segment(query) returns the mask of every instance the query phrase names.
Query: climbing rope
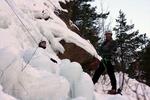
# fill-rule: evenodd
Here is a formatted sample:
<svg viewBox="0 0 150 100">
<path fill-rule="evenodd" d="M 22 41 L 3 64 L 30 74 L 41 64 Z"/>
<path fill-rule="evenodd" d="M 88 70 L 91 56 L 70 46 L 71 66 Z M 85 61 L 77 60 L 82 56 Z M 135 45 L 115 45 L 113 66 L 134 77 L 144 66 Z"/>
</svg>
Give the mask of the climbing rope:
<svg viewBox="0 0 150 100">
<path fill-rule="evenodd" d="M 33 36 L 32 35 L 28 28 L 27 28 L 21 19 L 14 10 L 10 3 L 9 4 L 8 0 L 5 0 L 5 1 L 13 12 L 18 19 L 27 31 L 35 43 L 37 44 L 37 42 Z"/>
<path fill-rule="evenodd" d="M 31 56 L 31 57 L 25 65 L 25 67 L 24 65 L 21 71 L 24 71 L 27 66 L 31 61 L 36 52 L 38 48 L 39 47 L 37 47 L 34 52 Z"/>
<path fill-rule="evenodd" d="M 37 42 L 35 38 L 34 38 L 29 30 L 25 25 L 21 19 L 14 10 L 10 3 L 9 4 L 8 0 L 5 0 L 5 1 L 8 5 L 15 15 L 19 20 L 24 27 L 27 31 L 28 33 L 36 44 L 38 45 L 38 43 Z M 24 70 L 30 62 L 35 54 L 38 48 L 38 46 L 37 47 L 31 57 L 31 59 L 27 62 L 25 66 L 23 66 L 21 71 L 25 71 Z M 13 0 L 11 1 L 15 2 Z M 42 40 L 42 39 L 41 38 L 41 40 Z"/>
</svg>

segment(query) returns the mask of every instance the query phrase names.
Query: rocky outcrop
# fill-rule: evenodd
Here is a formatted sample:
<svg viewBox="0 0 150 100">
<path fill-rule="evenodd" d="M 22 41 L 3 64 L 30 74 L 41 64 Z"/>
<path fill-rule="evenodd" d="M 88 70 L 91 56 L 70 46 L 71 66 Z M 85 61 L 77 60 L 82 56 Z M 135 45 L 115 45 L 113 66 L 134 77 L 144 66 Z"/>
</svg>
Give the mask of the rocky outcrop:
<svg viewBox="0 0 150 100">
<path fill-rule="evenodd" d="M 86 61 L 87 62 L 93 57 L 83 49 L 79 47 L 72 43 L 66 43 L 63 41 L 61 41 L 61 45 L 62 43 L 63 45 L 65 49 L 65 50 L 64 54 L 58 54 L 58 55 L 61 59 L 65 59 L 66 58 L 72 60 L 70 61 L 74 61 L 78 62 L 83 65 L 84 65 Z"/>
<path fill-rule="evenodd" d="M 80 63 L 81 64 L 84 71 L 90 74 L 91 74 L 91 70 L 95 70 L 96 68 L 96 66 L 90 66 L 93 61 L 93 59 L 92 55 L 91 55 L 83 49 L 79 47 L 72 43 L 65 43 L 65 41 L 61 41 L 61 43 L 64 47 L 65 48 L 65 52 L 62 54 L 59 53 L 58 55 L 60 59 L 69 59 L 74 62 L 74 61 Z"/>
</svg>

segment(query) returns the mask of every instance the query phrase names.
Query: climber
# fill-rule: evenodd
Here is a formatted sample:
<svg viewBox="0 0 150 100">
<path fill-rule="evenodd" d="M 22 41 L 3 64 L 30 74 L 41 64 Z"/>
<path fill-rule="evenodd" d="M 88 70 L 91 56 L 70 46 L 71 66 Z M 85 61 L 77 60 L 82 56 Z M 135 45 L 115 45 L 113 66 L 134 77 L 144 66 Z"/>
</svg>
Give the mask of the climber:
<svg viewBox="0 0 150 100">
<path fill-rule="evenodd" d="M 46 41 L 41 41 L 38 45 L 38 47 L 45 49 L 46 49 Z M 57 63 L 57 61 L 55 59 L 51 58 L 50 59 L 51 61 L 55 63 Z"/>
<path fill-rule="evenodd" d="M 116 49 L 115 43 L 116 44 L 114 40 L 112 38 L 112 32 L 108 31 L 106 33 L 105 31 L 105 36 L 106 38 L 104 42 L 102 44 L 100 50 L 100 55 L 101 55 L 103 59 L 102 60 L 99 64 L 98 68 L 96 70 L 92 79 L 94 84 L 97 83 L 98 80 L 101 74 L 106 70 L 110 79 L 111 83 L 112 89 L 108 91 L 108 94 L 116 94 L 116 80 L 114 72 L 114 65 L 113 67 L 111 60 L 112 62 L 112 57 L 115 53 Z"/>
</svg>

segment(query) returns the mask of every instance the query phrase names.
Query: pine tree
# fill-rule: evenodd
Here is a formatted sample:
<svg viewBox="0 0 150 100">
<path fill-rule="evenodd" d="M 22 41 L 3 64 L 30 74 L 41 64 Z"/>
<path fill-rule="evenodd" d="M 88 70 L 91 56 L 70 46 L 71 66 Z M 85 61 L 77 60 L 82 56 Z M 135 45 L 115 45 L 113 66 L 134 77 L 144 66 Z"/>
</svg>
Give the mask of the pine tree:
<svg viewBox="0 0 150 100">
<path fill-rule="evenodd" d="M 117 49 L 117 53 L 116 55 L 117 61 L 121 61 L 119 62 L 120 64 L 122 69 L 120 70 L 124 71 L 128 68 L 131 62 L 139 58 L 139 56 L 137 50 L 138 48 L 139 50 L 143 48 L 144 44 L 146 44 L 146 34 L 143 34 L 139 35 L 139 31 L 137 30 L 138 31 L 133 31 L 134 27 L 134 24 L 128 25 L 127 23 L 127 19 L 125 18 L 125 14 L 120 10 L 119 12 L 119 16 L 116 20 L 117 25 L 114 28 L 114 30 L 116 35 Z"/>
</svg>

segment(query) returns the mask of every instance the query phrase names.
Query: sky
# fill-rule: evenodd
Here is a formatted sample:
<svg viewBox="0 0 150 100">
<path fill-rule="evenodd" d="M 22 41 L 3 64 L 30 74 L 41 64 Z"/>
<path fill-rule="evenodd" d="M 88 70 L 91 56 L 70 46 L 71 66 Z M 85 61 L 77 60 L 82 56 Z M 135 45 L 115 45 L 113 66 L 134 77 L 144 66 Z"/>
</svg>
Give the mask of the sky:
<svg viewBox="0 0 150 100">
<path fill-rule="evenodd" d="M 107 20 L 110 20 L 112 23 L 113 28 L 115 24 L 115 19 L 117 18 L 119 14 L 119 13 L 120 8 L 126 15 L 126 17 L 129 25 L 130 23 L 135 24 L 135 29 L 137 29 L 141 32 L 139 33 L 147 33 L 147 36 L 150 37 L 150 0 L 94 0 L 96 1 L 92 4 L 96 6 L 97 6 L 97 11 L 100 12 L 101 10 L 101 4 L 103 4 L 103 7 L 104 11 L 110 11 L 109 19 Z"/>
</svg>

